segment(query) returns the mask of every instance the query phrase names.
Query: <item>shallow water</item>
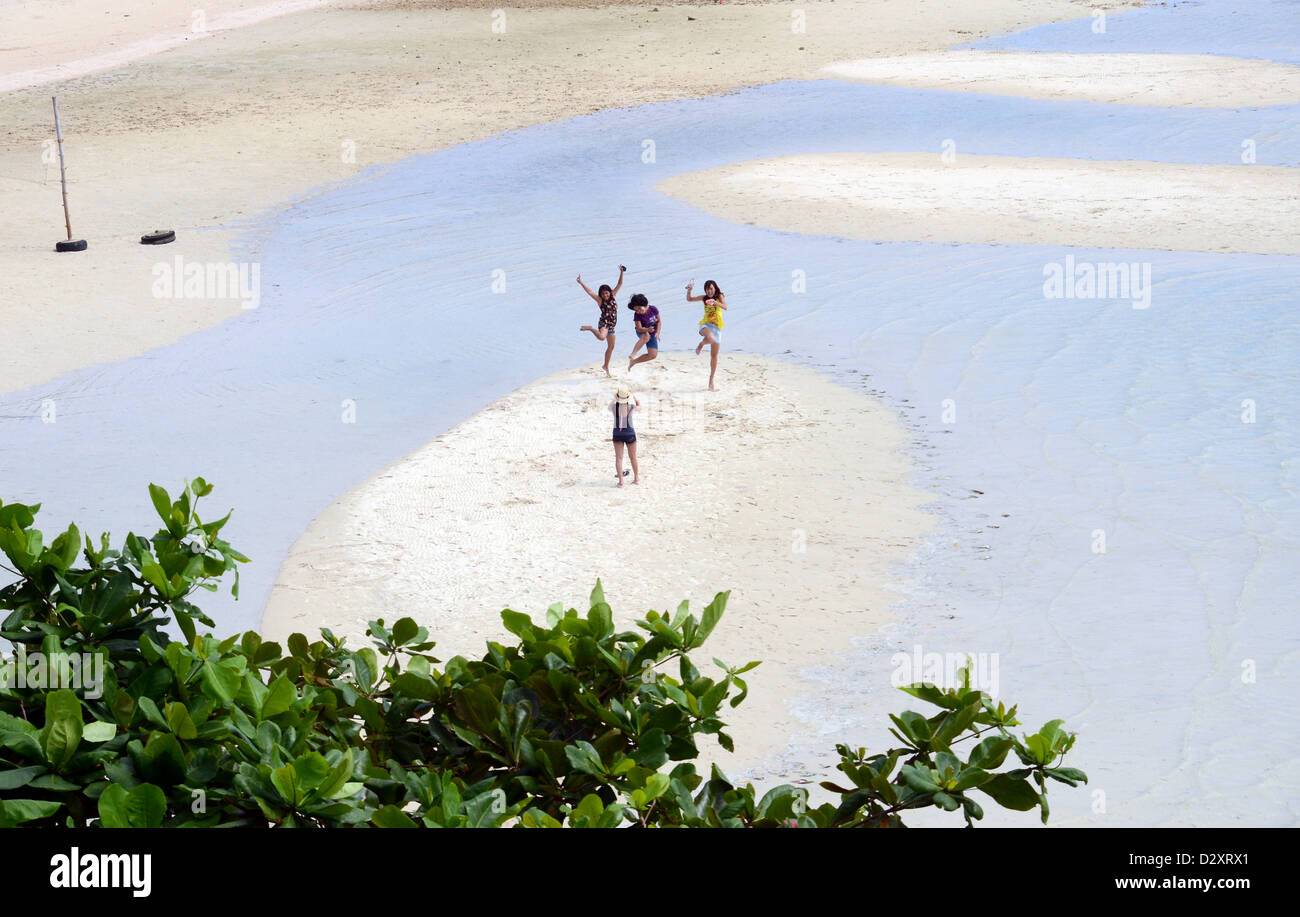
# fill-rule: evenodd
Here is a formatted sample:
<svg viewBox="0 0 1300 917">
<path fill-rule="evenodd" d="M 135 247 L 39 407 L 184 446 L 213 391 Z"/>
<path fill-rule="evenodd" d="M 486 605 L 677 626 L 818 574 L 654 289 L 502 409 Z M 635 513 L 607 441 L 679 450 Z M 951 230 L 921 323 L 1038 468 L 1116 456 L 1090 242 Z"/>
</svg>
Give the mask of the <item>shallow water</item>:
<svg viewBox="0 0 1300 917">
<path fill-rule="evenodd" d="M 684 280 L 716 278 L 729 295 L 726 347 L 810 363 L 899 407 L 915 432 L 916 485 L 934 493 L 943 525 L 909 563 L 902 620 L 821 671 L 828 689 L 798 702 L 828 727 L 808 747 L 886 742 L 883 717 L 909 700 L 889 687 L 893 651 L 996 652 L 1001 696 L 1019 703 L 1032 727 L 1057 716 L 1082 734 L 1072 762 L 1092 775 L 1090 790 L 1054 793 L 1054 822 L 1110 824 L 1295 824 L 1300 770 L 1297 759 L 1295 595 L 1300 594 L 1300 507 L 1296 504 L 1300 257 L 847 241 L 727 224 L 653 190 L 667 176 L 760 157 L 832 151 L 940 151 L 946 138 L 962 153 L 1239 164 L 1242 138 L 1255 138 L 1260 165 L 1300 165 L 1300 105 L 1235 111 L 1188 111 L 1010 98 L 820 81 L 788 82 L 718 97 L 617 110 L 519 131 L 366 172 L 250 225 L 243 257 L 261 262 L 262 306 L 234 320 L 133 360 L 84 370 L 0 400 L 0 492 L 5 500 L 41 500 L 47 532 L 73 518 L 85 528 L 153 529 L 145 485 L 201 474 L 217 484 L 212 509 L 236 508 L 227 536 L 250 556 L 242 600 L 209 599 L 220 633 L 255 627 L 283 556 L 312 518 L 345 491 L 508 391 L 546 373 L 599 358 L 595 343 L 576 329 L 597 315 L 572 278 L 611 283 L 620 260 L 632 269 L 621 298 L 642 290 L 665 312 L 667 350 L 692 347 L 696 307 L 680 301 Z M 1122 299 L 1045 299 L 1044 267 L 1074 261 L 1150 264 L 1150 307 Z M 57 423 L 40 423 L 42 400 L 58 404 Z M 792 293 L 793 271 L 803 271 L 808 293 Z M 1105 813 L 1094 812 L 1092 789 L 1105 790 Z M 504 271 L 505 292 L 492 293 L 494 271 Z M 1254 423 L 1241 421 L 1246 399 L 1255 402 Z M 1255 682 L 1242 683 L 1244 661 L 1254 663 Z M 376 609 L 389 619 L 419 609 Z"/>
<path fill-rule="evenodd" d="M 994 36 L 961 46 L 972 49 L 1093 53 L 1125 53 L 1214 54 L 1300 63 L 1300 6 L 1293 0 L 1169 0 L 1137 9 L 1106 13 L 1103 20 L 1090 12 L 1086 18 L 1044 25 L 1015 33 Z"/>
</svg>

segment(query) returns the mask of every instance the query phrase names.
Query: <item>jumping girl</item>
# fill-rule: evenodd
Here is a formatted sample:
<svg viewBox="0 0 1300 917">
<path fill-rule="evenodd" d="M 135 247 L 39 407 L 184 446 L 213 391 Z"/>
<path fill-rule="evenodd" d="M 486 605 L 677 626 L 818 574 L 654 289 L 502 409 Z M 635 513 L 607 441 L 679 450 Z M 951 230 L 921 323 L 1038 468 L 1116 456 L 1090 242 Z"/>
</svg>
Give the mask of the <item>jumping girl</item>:
<svg viewBox="0 0 1300 917">
<path fill-rule="evenodd" d="M 659 312 L 656 307 L 649 305 L 647 297 L 643 294 L 637 293 L 629 301 L 629 308 L 634 310 L 634 324 L 639 336 L 638 341 L 629 357 L 628 371 L 636 364 L 653 360 L 657 357 L 661 327 L 661 320 Z M 647 352 L 638 358 L 637 353 L 644 344 Z"/>
<path fill-rule="evenodd" d="M 715 379 L 723 322 L 722 313 L 727 307 L 724 295 L 713 280 L 707 280 L 704 286 L 704 295 L 692 296 L 693 280 L 685 286 L 687 301 L 704 301 L 704 316 L 699 323 L 699 333 L 702 338 L 696 350 L 697 356 L 707 343 L 711 350 L 709 390 L 716 391 Z"/>
<path fill-rule="evenodd" d="M 615 298 L 622 284 L 626 268 L 620 264 L 618 283 L 612 289 L 606 284 L 599 285 L 598 293 L 593 293 L 578 274 L 577 281 L 599 306 L 601 313 L 597 328 L 587 325 L 580 326 L 580 331 L 589 331 L 599 340 L 607 343 L 604 360 L 604 371 L 609 375 L 609 362 L 615 346 L 615 327 L 617 319 L 617 305 Z"/>
</svg>

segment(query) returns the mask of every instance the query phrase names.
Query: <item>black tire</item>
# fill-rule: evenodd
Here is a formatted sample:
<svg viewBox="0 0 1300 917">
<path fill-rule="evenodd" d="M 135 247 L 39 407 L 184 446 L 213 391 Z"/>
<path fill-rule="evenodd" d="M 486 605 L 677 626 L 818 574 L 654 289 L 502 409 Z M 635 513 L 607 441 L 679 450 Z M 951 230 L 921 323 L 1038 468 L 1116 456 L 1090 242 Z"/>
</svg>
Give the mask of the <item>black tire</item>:
<svg viewBox="0 0 1300 917">
<path fill-rule="evenodd" d="M 86 250 L 88 246 L 86 240 L 77 240 L 73 241 L 61 241 L 56 243 L 56 252 L 77 252 Z"/>
<path fill-rule="evenodd" d="M 157 230 L 141 236 L 141 244 L 154 245 L 170 243 L 175 240 L 175 232 L 172 230 Z"/>
</svg>

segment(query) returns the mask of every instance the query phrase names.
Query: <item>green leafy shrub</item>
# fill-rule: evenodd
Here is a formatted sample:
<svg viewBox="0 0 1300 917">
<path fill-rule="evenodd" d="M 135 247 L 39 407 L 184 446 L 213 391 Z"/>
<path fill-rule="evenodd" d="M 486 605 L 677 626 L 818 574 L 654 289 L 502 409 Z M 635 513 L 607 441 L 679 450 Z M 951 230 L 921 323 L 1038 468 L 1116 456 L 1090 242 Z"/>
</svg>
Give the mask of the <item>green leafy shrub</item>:
<svg viewBox="0 0 1300 917">
<path fill-rule="evenodd" d="M 695 772 L 700 736 L 733 748 L 721 714 L 745 700 L 747 674 L 758 662 L 732 667 L 715 658 L 716 676 L 703 675 L 690 659 L 721 620 L 730 593 L 719 593 L 697 618 L 684 601 L 671 617 L 650 610 L 631 631 L 618 631 L 598 581 L 585 613 L 552 605 L 543 624 L 510 609 L 501 613 L 514 645 L 489 642 L 481 659 L 435 659 L 429 633 L 410 618 L 369 624 L 373 647 L 352 649 L 326 629 L 315 643 L 295 633 L 284 648 L 251 632 L 220 640 L 195 628 L 214 625 L 190 600 L 196 589 L 212 590 L 246 558 L 219 537 L 227 517 L 203 524 L 195 507 L 213 488 L 197 478 L 174 500 L 156 485 L 149 492 L 165 527 L 148 540 L 129 533 L 120 552 L 102 535 L 98 549 L 72 525 L 48 545 L 33 524 L 39 506 L 0 503 L 0 547 L 14 582 L 0 590 L 1 633 L 17 650 L 0 683 L 0 826 L 608 827 L 900 827 L 903 811 L 927 807 L 961 812 L 968 825 L 982 817 L 981 798 L 1018 811 L 1038 808 L 1048 821 L 1047 782 L 1086 783 L 1084 773 L 1061 765 L 1075 738 L 1053 720 L 1032 736 L 1015 736 L 1016 713 L 971 687 L 965 670 L 956 689 L 917 684 L 903 689 L 940 710 L 928 718 L 910 710 L 892 718 L 900 745 L 879 755 L 838 745 L 845 785 L 823 783 L 841 802 L 810 807 L 807 790 L 783 784 L 759 796 L 753 785 L 734 786 L 715 766 L 707 777 Z M 183 639 L 173 640 L 164 627 L 174 619 Z M 954 748 L 971 740 L 965 761 Z M 1000 770 L 1013 753 L 1021 766 Z"/>
</svg>

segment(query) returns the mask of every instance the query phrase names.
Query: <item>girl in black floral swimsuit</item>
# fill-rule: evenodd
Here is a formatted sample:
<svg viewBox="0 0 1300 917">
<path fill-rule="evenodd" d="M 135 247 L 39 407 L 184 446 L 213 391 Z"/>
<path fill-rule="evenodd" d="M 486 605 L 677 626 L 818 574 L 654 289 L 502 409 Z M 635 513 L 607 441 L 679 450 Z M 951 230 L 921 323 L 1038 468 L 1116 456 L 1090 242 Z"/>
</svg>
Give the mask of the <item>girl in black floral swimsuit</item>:
<svg viewBox="0 0 1300 917">
<path fill-rule="evenodd" d="M 621 287 L 626 268 L 620 264 L 618 283 L 611 289 L 606 283 L 599 286 L 597 294 L 591 291 L 578 274 L 577 281 L 599 306 L 601 313 L 598 326 L 582 325 L 580 330 L 590 332 L 599 340 L 607 343 L 604 361 L 604 369 L 608 377 L 610 360 L 615 344 L 615 331 L 618 309 L 615 297 Z"/>
</svg>

